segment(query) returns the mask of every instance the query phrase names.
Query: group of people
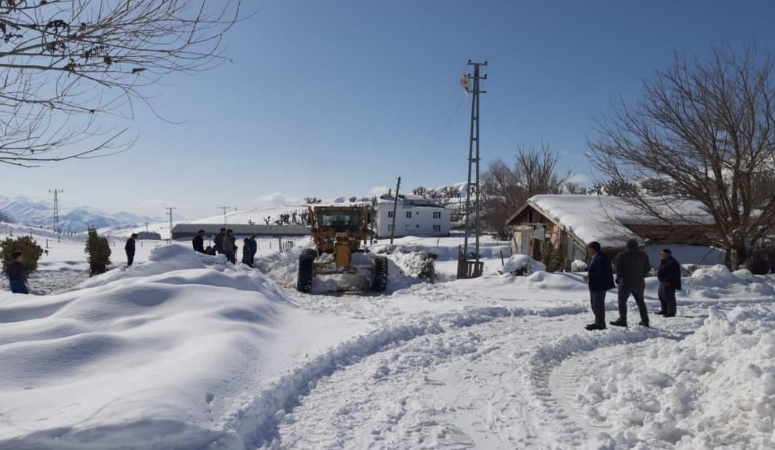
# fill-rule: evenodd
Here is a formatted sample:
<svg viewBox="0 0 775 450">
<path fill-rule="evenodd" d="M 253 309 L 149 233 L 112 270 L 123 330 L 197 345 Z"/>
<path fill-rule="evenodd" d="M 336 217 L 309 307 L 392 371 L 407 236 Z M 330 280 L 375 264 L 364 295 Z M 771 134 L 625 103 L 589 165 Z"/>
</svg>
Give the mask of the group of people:
<svg viewBox="0 0 775 450">
<path fill-rule="evenodd" d="M 645 278 L 649 275 L 651 268 L 648 256 L 640 249 L 637 241 L 633 239 L 627 242 L 626 251 L 618 255 L 613 266 L 609 258 L 603 251 L 599 242 L 588 243 L 588 250 L 593 257 L 584 280 L 589 285 L 591 306 L 595 319 L 594 323 L 587 325 L 586 330 L 606 330 L 605 313 L 605 298 L 608 290 L 618 287 L 618 303 L 619 317 L 609 324 L 613 326 L 627 327 L 627 304 L 630 296 L 634 297 L 640 314 L 639 326 L 650 327 L 649 317 L 644 298 L 645 288 Z M 661 251 L 661 262 L 657 275 L 659 283 L 658 294 L 662 309 L 655 314 L 673 318 L 676 314 L 676 291 L 681 289 L 681 266 L 672 256 L 671 250 L 666 248 Z M 616 277 L 614 280 L 614 266 Z"/>
<path fill-rule="evenodd" d="M 221 254 L 225 255 L 227 259 L 234 264 L 236 264 L 236 256 L 239 248 L 236 244 L 236 238 L 232 229 L 221 228 L 219 233 L 213 237 L 213 246 L 204 247 L 204 239 L 207 233 L 203 230 L 199 230 L 192 243 L 195 252 L 212 255 Z M 242 263 L 252 267 L 258 247 L 255 236 L 243 239 L 242 258 Z"/>
</svg>

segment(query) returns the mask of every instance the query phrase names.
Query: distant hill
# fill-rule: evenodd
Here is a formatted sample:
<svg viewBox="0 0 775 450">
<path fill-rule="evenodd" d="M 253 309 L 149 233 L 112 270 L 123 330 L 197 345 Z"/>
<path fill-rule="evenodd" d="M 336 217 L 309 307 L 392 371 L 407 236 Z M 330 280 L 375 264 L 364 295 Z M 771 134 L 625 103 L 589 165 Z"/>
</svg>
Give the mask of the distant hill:
<svg viewBox="0 0 775 450">
<path fill-rule="evenodd" d="M 64 231 L 82 232 L 87 230 L 90 225 L 97 228 L 137 226 L 147 221 L 152 222 L 158 221 L 161 219 L 125 212 L 109 213 L 99 209 L 85 206 L 78 206 L 74 207 L 60 207 L 60 228 Z M 51 228 L 53 224 L 53 203 L 29 199 L 23 196 L 15 197 L 0 196 L 0 212 L 14 223 L 43 228 Z"/>
</svg>

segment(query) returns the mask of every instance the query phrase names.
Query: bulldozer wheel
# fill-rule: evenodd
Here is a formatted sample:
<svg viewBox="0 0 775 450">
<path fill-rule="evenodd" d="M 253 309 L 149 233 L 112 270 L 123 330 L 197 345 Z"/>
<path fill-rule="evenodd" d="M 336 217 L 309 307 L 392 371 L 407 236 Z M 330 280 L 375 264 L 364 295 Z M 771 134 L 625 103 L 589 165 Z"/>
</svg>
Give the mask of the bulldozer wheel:
<svg viewBox="0 0 775 450">
<path fill-rule="evenodd" d="M 306 251 L 299 256 L 298 264 L 297 285 L 297 291 L 304 293 L 310 293 L 312 289 L 312 285 L 314 264 L 314 259 L 313 253 Z"/>
<path fill-rule="evenodd" d="M 388 273 L 388 261 L 386 257 L 375 257 L 374 278 L 372 286 L 372 290 L 376 292 L 383 292 L 387 289 Z"/>
</svg>

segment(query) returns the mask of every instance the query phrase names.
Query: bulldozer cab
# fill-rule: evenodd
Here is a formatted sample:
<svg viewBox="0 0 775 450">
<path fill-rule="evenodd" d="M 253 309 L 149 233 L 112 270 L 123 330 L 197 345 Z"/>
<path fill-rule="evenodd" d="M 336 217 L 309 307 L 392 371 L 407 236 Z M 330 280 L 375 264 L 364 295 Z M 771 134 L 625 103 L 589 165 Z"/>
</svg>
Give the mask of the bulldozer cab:
<svg viewBox="0 0 775 450">
<path fill-rule="evenodd" d="M 310 207 L 309 214 L 312 236 L 319 254 L 334 253 L 339 267 L 349 267 L 349 254 L 360 250 L 362 242 L 368 239 L 369 214 L 369 208 L 364 206 L 323 206 L 319 207 Z M 345 264 L 344 252 L 348 253 Z"/>
<path fill-rule="evenodd" d="M 368 206 L 318 206 L 309 208 L 309 221 L 315 249 L 307 249 L 299 256 L 297 282 L 297 291 L 311 293 L 313 280 L 318 277 L 331 275 L 348 276 L 356 281 L 355 285 L 362 289 L 369 289 L 375 292 L 385 292 L 388 279 L 388 262 L 386 257 L 371 255 L 362 243 L 369 238 L 370 209 Z M 363 254 L 353 262 L 353 253 Z"/>
</svg>

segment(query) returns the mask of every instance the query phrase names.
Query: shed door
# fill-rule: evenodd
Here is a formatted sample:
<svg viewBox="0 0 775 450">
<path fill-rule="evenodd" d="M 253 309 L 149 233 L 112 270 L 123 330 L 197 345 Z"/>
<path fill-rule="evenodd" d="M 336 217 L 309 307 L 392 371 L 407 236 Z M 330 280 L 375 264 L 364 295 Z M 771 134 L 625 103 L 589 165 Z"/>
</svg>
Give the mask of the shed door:
<svg viewBox="0 0 775 450">
<path fill-rule="evenodd" d="M 524 255 L 528 255 L 529 251 L 530 241 L 531 232 L 528 230 L 524 230 L 519 234 L 521 234 L 520 239 L 521 239 L 520 244 L 519 253 Z"/>
</svg>

